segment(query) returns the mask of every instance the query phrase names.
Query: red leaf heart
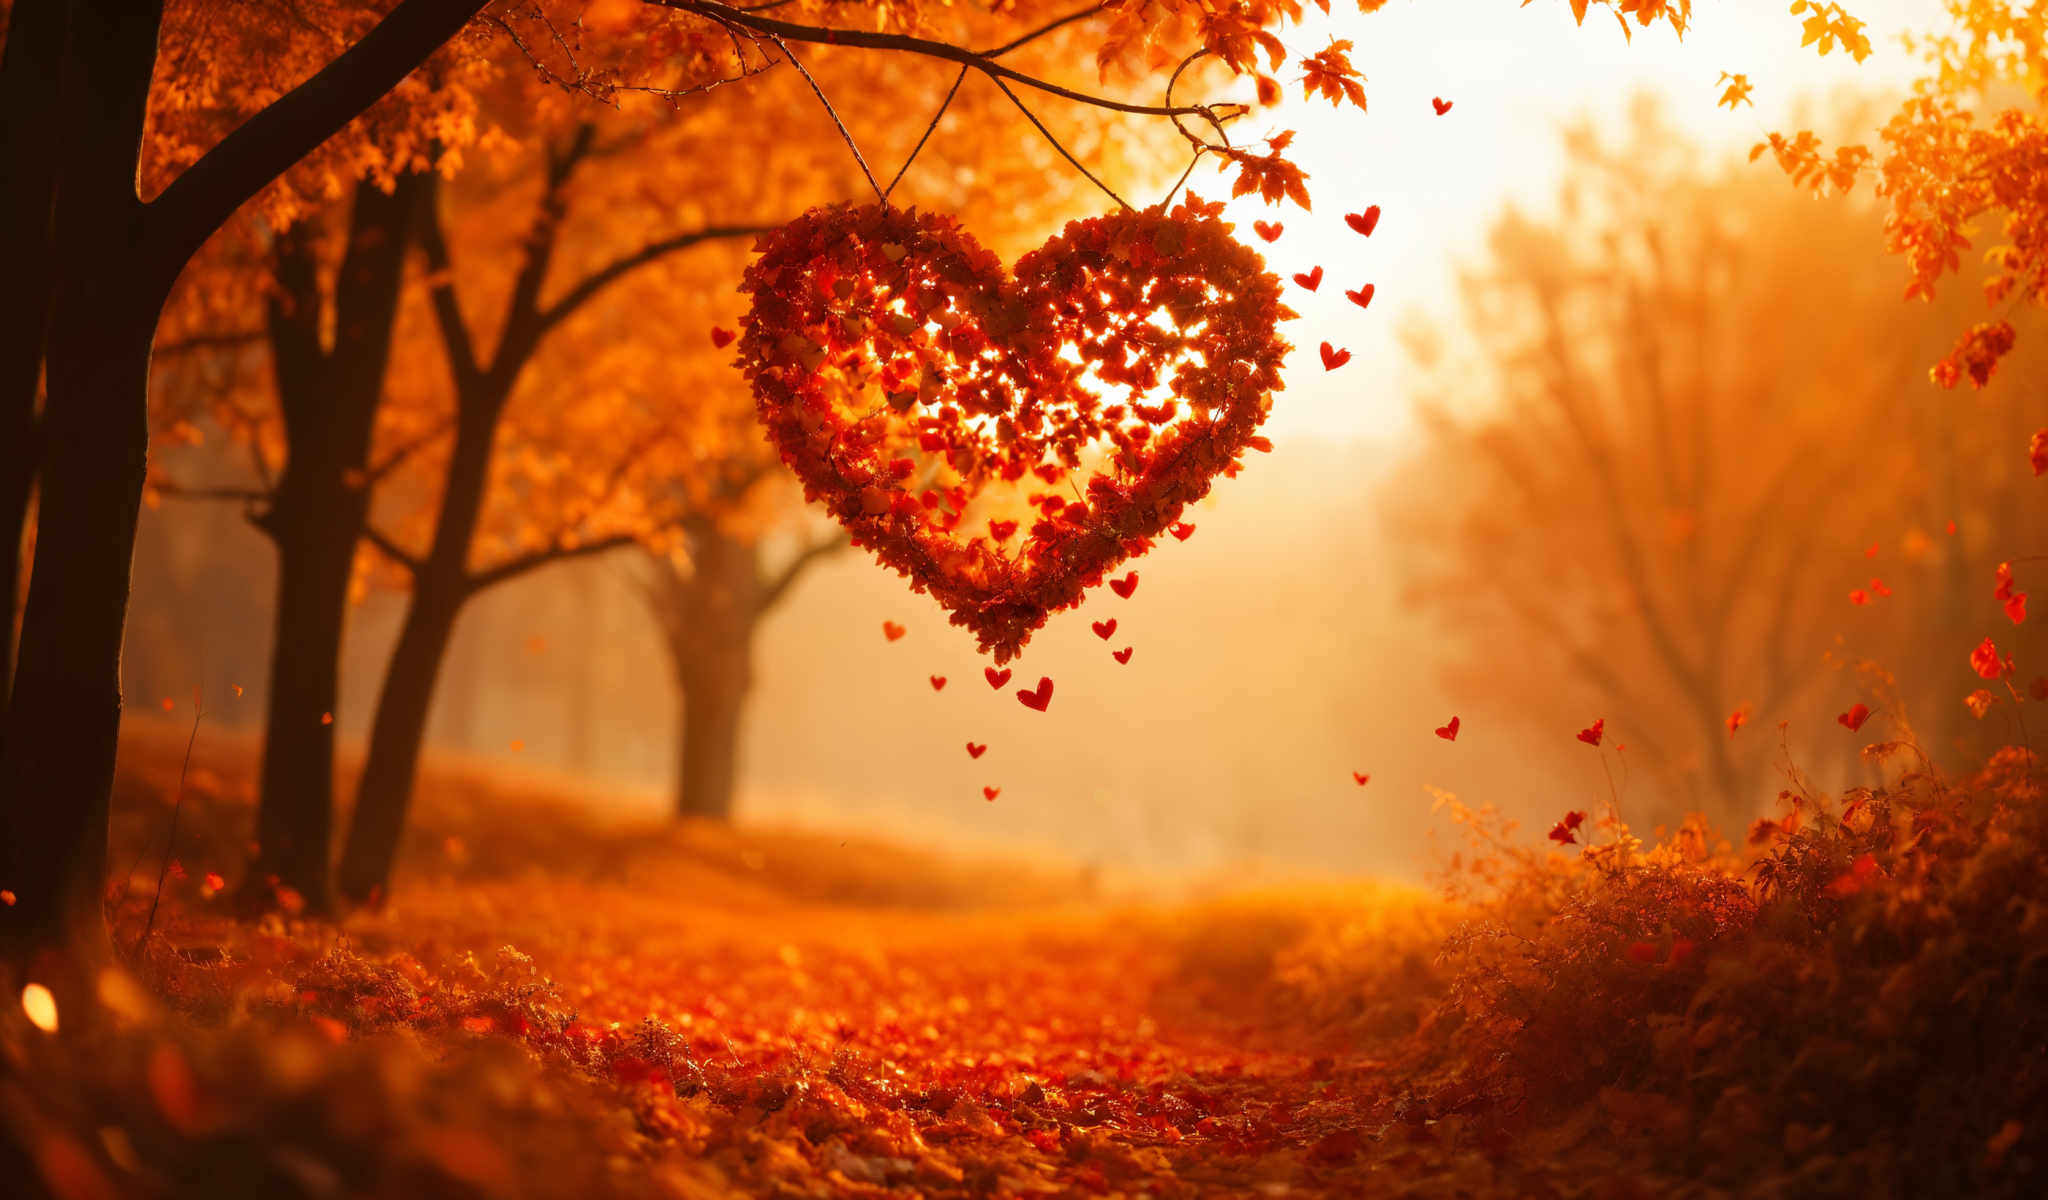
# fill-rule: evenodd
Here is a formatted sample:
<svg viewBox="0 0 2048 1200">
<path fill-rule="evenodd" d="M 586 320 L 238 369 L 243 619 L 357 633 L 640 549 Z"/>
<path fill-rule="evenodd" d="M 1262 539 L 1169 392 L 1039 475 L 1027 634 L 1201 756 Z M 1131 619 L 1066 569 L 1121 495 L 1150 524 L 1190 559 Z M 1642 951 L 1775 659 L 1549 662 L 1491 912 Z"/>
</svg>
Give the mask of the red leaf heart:
<svg viewBox="0 0 2048 1200">
<path fill-rule="evenodd" d="M 1578 732 L 1577 739 L 1585 743 L 1596 747 L 1600 745 L 1604 730 L 1604 718 L 1597 719 L 1593 724 Z"/>
<path fill-rule="evenodd" d="M 1438 727 L 1435 732 L 1438 737 L 1448 741 L 1455 741 L 1459 731 L 1461 722 L 1459 717 L 1453 716 L 1446 725 Z"/>
<path fill-rule="evenodd" d="M 1348 349 L 1336 349 L 1328 342 L 1322 342 L 1320 349 L 1320 355 L 1326 371 L 1337 369 L 1350 361 L 1351 353 Z"/>
<path fill-rule="evenodd" d="M 1838 723 L 1853 732 L 1860 730 L 1871 714 L 1867 706 L 1861 702 L 1854 704 L 1848 711 L 1838 715 Z"/>
<path fill-rule="evenodd" d="M 1114 635 L 1117 627 L 1117 620 L 1112 618 L 1106 621 L 1093 622 L 1090 627 L 1096 635 L 1103 640 L 1107 640 Z"/>
<path fill-rule="evenodd" d="M 1041 677 L 1036 689 L 1020 689 L 1016 694 L 1018 700 L 1027 707 L 1039 712 L 1045 712 L 1050 704 L 1054 688 L 1053 681 L 1048 677 Z"/>
<path fill-rule="evenodd" d="M 1370 775 L 1366 773 L 1353 772 L 1352 776 L 1355 782 L 1359 786 L 1364 786 L 1370 781 Z"/>
<path fill-rule="evenodd" d="M 1120 664 L 1127 664 L 1130 660 L 1133 653 L 1134 647 L 1127 647 L 1119 651 L 1112 651 L 1112 657 Z"/>
<path fill-rule="evenodd" d="M 1362 308 L 1368 308 L 1373 299 L 1376 291 L 1376 285 L 1369 283 L 1356 290 L 1346 290 L 1344 294 L 1348 299 Z"/>
<path fill-rule="evenodd" d="M 1278 280 L 1218 217 L 1219 207 L 1188 199 L 1171 212 L 1119 212 L 1072 223 L 1009 272 L 945 215 L 868 205 L 819 208 L 766 236 L 742 286 L 752 299 L 738 354 L 769 436 L 806 491 L 882 562 L 934 597 L 1001 664 L 1017 656 L 1032 634 L 1168 528 L 1252 447 L 1278 385 L 1287 347 L 1274 328 L 1286 315 Z M 1014 519 L 1042 470 L 1077 461 L 1092 464 L 1059 506 L 1041 502 L 1014 542 L 974 536 L 992 518 Z M 1117 396 L 1163 395 L 1143 414 Z"/>
<path fill-rule="evenodd" d="M 1254 230 L 1260 238 L 1269 243 L 1276 241 L 1283 231 L 1283 225 L 1278 222 L 1269 222 L 1258 220 L 1253 222 Z"/>
<path fill-rule="evenodd" d="M 1001 689 L 1010 679 L 1012 674 L 1011 670 L 1006 668 L 999 670 L 993 667 L 986 667 L 984 671 L 985 677 L 992 689 Z"/>
<path fill-rule="evenodd" d="M 1440 98 L 1433 98 L 1432 104 L 1437 115 L 1441 116 L 1449 112 L 1453 106 L 1453 102 L 1444 100 Z"/>
<path fill-rule="evenodd" d="M 1015 533 L 1019 523 L 1014 520 L 991 520 L 988 525 L 991 538 L 998 542 L 1006 541 Z"/>
<path fill-rule="evenodd" d="M 987 744 L 978 744 L 970 742 L 966 743 L 966 751 L 972 759 L 979 759 L 986 751 L 988 747 Z"/>
<path fill-rule="evenodd" d="M 1178 522 L 1169 527 L 1169 532 L 1176 540 L 1185 542 L 1195 532 L 1196 528 L 1192 523 Z"/>
<path fill-rule="evenodd" d="M 718 327 L 713 327 L 710 331 L 710 340 L 716 348 L 723 348 L 730 344 L 737 335 L 733 331 Z"/>
<path fill-rule="evenodd" d="M 943 690 L 947 682 L 947 678 L 939 675 L 931 675 L 929 679 L 930 684 L 934 691 L 938 691 Z"/>
<path fill-rule="evenodd" d="M 1292 278 L 1298 285 L 1311 292 L 1316 291 L 1319 286 L 1324 274 L 1323 268 L 1319 265 L 1309 272 L 1294 274 Z"/>
<path fill-rule="evenodd" d="M 886 638 L 893 643 L 903 637 L 907 631 L 906 627 L 885 620 L 881 625 Z"/>
<path fill-rule="evenodd" d="M 995 787 L 983 786 L 982 792 L 986 800 L 991 802 L 999 796 L 1001 791 L 1000 787 Z"/>
<path fill-rule="evenodd" d="M 1381 210 L 1380 205 L 1372 205 L 1361 213 L 1345 215 L 1345 220 L 1351 229 L 1364 236 L 1371 236 L 1380 220 Z"/>
<path fill-rule="evenodd" d="M 1139 578 L 1137 571 L 1131 571 L 1121 578 L 1109 581 L 1109 586 L 1114 593 L 1121 598 L 1130 599 L 1138 584 Z"/>
</svg>

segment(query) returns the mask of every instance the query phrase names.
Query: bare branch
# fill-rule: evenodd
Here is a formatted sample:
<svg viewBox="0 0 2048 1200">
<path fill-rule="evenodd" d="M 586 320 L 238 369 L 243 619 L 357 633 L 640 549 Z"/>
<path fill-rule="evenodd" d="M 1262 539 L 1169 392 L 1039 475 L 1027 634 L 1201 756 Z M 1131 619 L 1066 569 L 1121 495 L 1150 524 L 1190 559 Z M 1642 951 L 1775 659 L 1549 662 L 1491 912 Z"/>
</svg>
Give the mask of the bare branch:
<svg viewBox="0 0 2048 1200">
<path fill-rule="evenodd" d="M 901 166 L 889 185 L 882 193 L 885 203 L 904 177 L 935 131 L 966 78 L 969 68 L 963 66 L 918 141 Z"/>
<path fill-rule="evenodd" d="M 1070 164 L 1099 189 L 1126 210 L 1130 210 L 1132 206 L 1100 179 L 1086 168 L 1030 110 L 1001 78 L 994 78 L 993 81 L 1041 134 Z"/>
<path fill-rule="evenodd" d="M 373 486 L 386 478 L 415 454 L 451 431 L 455 423 L 452 416 L 398 446 L 381 462 L 369 468 L 364 474 L 365 486 Z"/>
<path fill-rule="evenodd" d="M 466 392 L 481 374 L 473 343 L 455 289 L 454 273 L 444 234 L 437 195 L 430 197 L 421 225 L 420 242 L 431 276 L 430 297 L 446 355 L 459 392 Z"/>
<path fill-rule="evenodd" d="M 877 198 L 886 204 L 887 196 L 874 176 L 851 133 L 816 80 L 782 40 L 771 36 L 772 40 L 807 83 L 833 122 Z"/>
<path fill-rule="evenodd" d="M 365 522 L 362 535 L 384 556 L 407 570 L 409 574 L 417 577 L 425 567 L 422 560 L 399 547 L 394 540 L 384 533 L 373 523 Z"/>
<path fill-rule="evenodd" d="M 838 529 L 831 535 L 813 542 L 803 548 L 768 582 L 762 593 L 759 611 L 764 612 L 775 606 L 784 596 L 799 576 L 810 566 L 819 560 L 841 551 L 850 545 L 850 535 L 843 529 Z"/>
<path fill-rule="evenodd" d="M 1001 46 L 980 52 L 983 57 L 991 59 L 1005 55 L 1053 32 L 1067 25 L 1087 18 L 1101 12 L 1108 6 L 1106 0 L 1058 18 Z"/>
<path fill-rule="evenodd" d="M 536 337 L 545 333 L 609 285 L 630 272 L 670 254 L 708 241 L 747 236 L 756 236 L 769 232 L 772 226 L 712 226 L 651 243 L 596 270 L 547 307 L 537 318 Z"/>
<path fill-rule="evenodd" d="M 469 576 L 465 589 L 472 594 L 523 575 L 550 564 L 603 553 L 636 542 L 632 535 L 618 534 L 593 541 L 572 545 L 557 545 L 530 552 Z"/>
</svg>

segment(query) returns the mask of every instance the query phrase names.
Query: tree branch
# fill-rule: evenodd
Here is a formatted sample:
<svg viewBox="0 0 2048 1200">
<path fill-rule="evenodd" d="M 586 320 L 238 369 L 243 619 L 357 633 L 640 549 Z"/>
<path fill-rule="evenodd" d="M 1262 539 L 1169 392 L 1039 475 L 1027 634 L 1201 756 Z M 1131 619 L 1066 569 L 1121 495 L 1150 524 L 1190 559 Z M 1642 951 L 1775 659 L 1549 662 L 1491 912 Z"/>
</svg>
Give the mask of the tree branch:
<svg viewBox="0 0 2048 1200">
<path fill-rule="evenodd" d="M 150 265 L 173 275 L 239 207 L 400 83 L 487 5 L 488 0 L 404 0 L 369 33 L 310 78 L 259 111 L 182 173 L 146 210 L 147 230 L 161 260 Z"/>
<path fill-rule="evenodd" d="M 619 534 L 572 546 L 557 545 L 525 554 L 469 576 L 466 585 L 467 592 L 473 594 L 528 573 L 545 565 L 603 553 L 636 542 L 632 535 Z"/>
<path fill-rule="evenodd" d="M 213 349 L 237 348 L 267 338 L 266 330 L 258 329 L 208 333 L 200 333 L 157 343 L 152 352 L 153 359 L 165 359 Z"/>
<path fill-rule="evenodd" d="M 1070 89 L 1001 65 L 994 57 L 1013 46 L 990 52 L 978 52 L 943 42 L 907 35 L 797 24 L 758 15 L 711 0 L 643 0 L 650 4 L 694 15 L 779 40 L 910 53 L 968 66 L 994 79 L 1002 79 L 1083 104 L 1134 115 L 1165 116 L 1199 116 L 1214 124 L 1221 121 L 1215 105 L 1172 106 L 1131 104 Z"/>
<path fill-rule="evenodd" d="M 171 481 L 159 481 L 151 485 L 160 494 L 178 499 L 236 501 L 255 503 L 271 500 L 272 496 L 270 489 L 233 486 L 190 486 Z"/>
<path fill-rule="evenodd" d="M 366 521 L 363 528 L 363 536 L 383 555 L 407 570 L 409 574 L 417 577 L 423 569 L 423 563 L 421 559 L 405 551 L 375 525 Z"/>
<path fill-rule="evenodd" d="M 653 242 L 596 270 L 547 307 L 537 318 L 536 337 L 543 335 L 608 286 L 627 274 L 667 255 L 707 241 L 766 234 L 773 226 L 710 226 L 709 227 Z"/>
<path fill-rule="evenodd" d="M 442 224 L 437 187 L 432 189 L 421 222 L 420 242 L 431 276 L 430 297 L 437 324 L 458 394 L 469 392 L 480 373 L 473 342 L 455 290 L 454 274 Z"/>
<path fill-rule="evenodd" d="M 843 528 L 829 536 L 813 542 L 797 553 L 768 583 L 763 590 L 758 612 L 765 612 L 773 608 L 784 596 L 799 576 L 811 565 L 820 559 L 836 553 L 850 546 L 850 537 Z"/>
</svg>

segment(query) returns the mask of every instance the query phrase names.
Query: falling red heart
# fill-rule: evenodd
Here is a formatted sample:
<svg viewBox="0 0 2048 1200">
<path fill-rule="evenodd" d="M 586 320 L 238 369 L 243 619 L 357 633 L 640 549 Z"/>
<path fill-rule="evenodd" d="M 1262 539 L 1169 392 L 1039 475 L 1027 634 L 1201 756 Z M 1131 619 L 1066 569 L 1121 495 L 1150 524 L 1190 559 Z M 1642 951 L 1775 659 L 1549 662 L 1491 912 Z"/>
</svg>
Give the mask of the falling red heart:
<svg viewBox="0 0 2048 1200">
<path fill-rule="evenodd" d="M 1321 343 L 1320 352 L 1322 361 L 1326 371 L 1334 370 L 1344 365 L 1350 361 L 1351 353 L 1348 349 L 1336 349 L 1328 341 Z"/>
<path fill-rule="evenodd" d="M 1053 681 L 1048 677 L 1041 677 L 1037 689 L 1019 689 L 1016 694 L 1018 700 L 1027 707 L 1040 712 L 1046 711 L 1051 700 L 1054 688 Z"/>
<path fill-rule="evenodd" d="M 1348 299 L 1362 308 L 1368 308 L 1374 297 L 1376 290 L 1376 285 L 1368 283 L 1356 290 L 1346 290 L 1344 294 Z"/>
<path fill-rule="evenodd" d="M 1436 735 L 1447 741 L 1455 741 L 1459 731 L 1461 722 L 1459 717 L 1453 716 L 1446 725 L 1438 727 L 1435 731 Z"/>
<path fill-rule="evenodd" d="M 887 640 L 894 642 L 903 637 L 907 631 L 906 627 L 885 620 L 881 626 Z"/>
<path fill-rule="evenodd" d="M 1852 732 L 1860 730 L 1871 714 L 1867 706 L 1859 702 L 1846 712 L 1838 715 L 1838 722 Z"/>
<path fill-rule="evenodd" d="M 998 787 L 983 786 L 982 792 L 986 800 L 991 802 L 999 796 L 1001 789 Z"/>
<path fill-rule="evenodd" d="M 1578 732 L 1577 739 L 1584 743 L 1596 747 L 1600 745 L 1604 730 L 1604 718 L 1597 719 L 1593 724 Z"/>
<path fill-rule="evenodd" d="M 1001 689 L 1010 679 L 1012 674 L 1011 670 L 1006 668 L 999 670 L 993 667 L 986 667 L 984 671 L 984 675 L 992 689 Z"/>
<path fill-rule="evenodd" d="M 732 342 L 737 335 L 734 331 L 714 326 L 710 331 L 710 340 L 716 348 L 724 348 Z"/>
<path fill-rule="evenodd" d="M 1309 272 L 1294 274 L 1292 278 L 1300 286 L 1312 292 L 1317 290 L 1323 277 L 1324 272 L 1322 267 L 1318 265 Z"/>
<path fill-rule="evenodd" d="M 1128 599 L 1134 593 L 1139 581 L 1139 574 L 1135 571 L 1130 571 L 1122 578 L 1109 581 L 1110 588 L 1118 597 Z"/>
<path fill-rule="evenodd" d="M 1184 522 L 1177 522 L 1169 527 L 1169 532 L 1176 540 L 1184 542 L 1196 531 L 1195 525 Z"/>
<path fill-rule="evenodd" d="M 1353 772 L 1352 776 L 1358 786 L 1364 786 L 1370 781 L 1370 775 L 1366 773 Z"/>
<path fill-rule="evenodd" d="M 1433 98 L 1432 103 L 1437 115 L 1441 116 L 1449 112 L 1453 106 L 1453 102 L 1444 100 L 1440 98 Z"/>
<path fill-rule="evenodd" d="M 1278 222 L 1254 221 L 1253 226 L 1258 236 L 1268 243 L 1276 241 L 1283 231 L 1283 225 Z"/>
<path fill-rule="evenodd" d="M 971 759 L 978 759 L 984 754 L 987 749 L 987 744 L 977 744 L 970 741 L 966 745 L 966 749 Z"/>
<path fill-rule="evenodd" d="M 1134 647 L 1127 647 L 1119 651 L 1112 651 L 1112 657 L 1120 664 L 1128 664 L 1133 653 Z"/>
<path fill-rule="evenodd" d="M 1014 520 L 991 520 L 988 524 L 991 538 L 998 542 L 1007 541 L 1015 532 L 1018 526 L 1018 522 Z"/>
<path fill-rule="evenodd" d="M 1093 622 L 1090 627 L 1096 635 L 1103 640 L 1107 640 L 1114 635 L 1117 625 L 1116 619 L 1112 618 L 1106 621 Z"/>
<path fill-rule="evenodd" d="M 1361 213 L 1345 215 L 1345 222 L 1357 233 L 1369 237 L 1373 234 L 1380 219 L 1381 209 L 1379 205 L 1371 205 Z"/>
<path fill-rule="evenodd" d="M 946 686 L 947 678 L 939 675 L 931 675 L 929 679 L 930 684 L 934 691 L 940 691 Z"/>
<path fill-rule="evenodd" d="M 1118 212 L 1072 223 L 1009 272 L 944 214 L 875 205 L 819 208 L 766 236 L 742 286 L 751 298 L 738 356 L 770 438 L 806 490 L 882 562 L 934 597 L 1001 664 L 1013 659 L 1050 614 L 1069 607 L 1172 524 L 1251 448 L 1278 387 L 1287 346 L 1274 327 L 1291 314 L 1257 252 L 1235 239 L 1214 205 L 1190 199 L 1170 211 Z M 979 537 L 984 511 L 1010 518 L 1038 469 L 1077 460 L 1091 465 L 1059 508 L 1044 504 L 1009 545 Z M 1145 338 L 1101 334 L 1170 317 L 1174 337 Z M 1154 408 L 1108 401 L 1105 392 L 1157 393 L 1166 399 Z M 947 498 L 927 509 L 924 492 Z"/>
</svg>

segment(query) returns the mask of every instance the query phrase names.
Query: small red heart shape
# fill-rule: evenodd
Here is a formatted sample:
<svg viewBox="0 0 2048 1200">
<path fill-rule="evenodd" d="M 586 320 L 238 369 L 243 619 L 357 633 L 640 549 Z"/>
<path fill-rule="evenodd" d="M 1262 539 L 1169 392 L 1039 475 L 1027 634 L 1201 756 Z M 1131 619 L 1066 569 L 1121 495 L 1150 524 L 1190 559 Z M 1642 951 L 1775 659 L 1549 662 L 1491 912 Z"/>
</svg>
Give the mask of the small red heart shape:
<svg viewBox="0 0 2048 1200">
<path fill-rule="evenodd" d="M 710 331 L 710 340 L 716 348 L 724 348 L 732 342 L 737 335 L 734 331 L 714 326 Z"/>
<path fill-rule="evenodd" d="M 1432 103 L 1436 114 L 1440 116 L 1449 112 L 1453 106 L 1453 102 L 1444 100 L 1440 98 L 1433 98 Z"/>
<path fill-rule="evenodd" d="M 1293 279 L 1298 285 L 1311 292 L 1316 291 L 1319 286 L 1324 274 L 1323 268 L 1319 265 L 1309 272 L 1293 274 Z"/>
<path fill-rule="evenodd" d="M 1054 688 L 1053 681 L 1048 677 L 1041 677 L 1036 689 L 1020 689 L 1016 694 L 1018 700 L 1027 707 L 1039 712 L 1045 712 L 1050 704 Z"/>
<path fill-rule="evenodd" d="M 1326 371 L 1334 370 L 1344 365 L 1350 361 L 1351 353 L 1348 349 L 1336 349 L 1328 341 L 1321 343 L 1320 352 L 1321 358 Z"/>
<path fill-rule="evenodd" d="M 1838 716 L 1838 722 L 1852 732 L 1860 730 L 1871 714 L 1867 706 L 1861 703 L 1857 703 L 1848 711 Z"/>
<path fill-rule="evenodd" d="M 1578 732 L 1577 739 L 1585 743 L 1596 747 L 1600 745 L 1604 731 L 1604 718 L 1597 719 L 1588 727 Z"/>
<path fill-rule="evenodd" d="M 1012 674 L 1011 670 L 1006 668 L 999 670 L 993 667 L 986 667 L 984 671 L 985 677 L 992 689 L 1001 689 L 1010 679 Z"/>
<path fill-rule="evenodd" d="M 1455 741 L 1459 731 L 1461 722 L 1459 717 L 1453 716 L 1446 725 L 1438 727 L 1435 731 L 1436 735 L 1447 741 Z"/>
<path fill-rule="evenodd" d="M 1345 297 L 1362 308 L 1369 307 L 1374 297 L 1376 290 L 1376 285 L 1368 283 L 1356 290 L 1346 290 Z"/>
<path fill-rule="evenodd" d="M 986 751 L 988 747 L 987 744 L 978 744 L 970 742 L 966 743 L 966 751 L 972 759 L 979 759 Z"/>
<path fill-rule="evenodd" d="M 947 678 L 939 675 L 931 675 L 929 679 L 930 684 L 934 691 L 941 691 L 946 686 Z"/>
<path fill-rule="evenodd" d="M 890 621 L 885 620 L 882 625 L 885 636 L 891 642 L 897 641 L 905 635 L 907 631 L 905 627 Z"/>
<path fill-rule="evenodd" d="M 1275 326 L 1288 317 L 1279 280 L 1221 218 L 1221 206 L 1189 198 L 1170 211 L 1125 211 L 1073 222 L 1006 272 L 998 259 L 942 214 L 875 205 L 818 208 L 764 237 L 742 285 L 752 301 L 739 342 L 739 359 L 768 435 L 813 502 L 822 504 L 877 559 L 929 594 L 1001 664 L 1013 659 L 1052 613 L 1074 606 L 1112 571 L 1144 550 L 1221 476 L 1235 473 L 1269 411 L 1288 347 Z M 1050 478 L 1074 495 L 1029 507 L 1029 484 Z M 1017 541 L 977 537 L 1015 520 Z"/>
<path fill-rule="evenodd" d="M 1345 214 L 1345 221 L 1354 231 L 1364 236 L 1371 237 L 1381 217 L 1381 209 L 1379 205 L 1372 205 L 1361 213 Z"/>
<path fill-rule="evenodd" d="M 1352 776 L 1358 786 L 1364 786 L 1370 781 L 1370 775 L 1366 773 L 1353 772 Z"/>
<path fill-rule="evenodd" d="M 1112 651 L 1112 657 L 1120 664 L 1128 664 L 1133 653 L 1134 647 L 1127 647 L 1119 651 Z"/>
<path fill-rule="evenodd" d="M 1283 225 L 1278 222 L 1268 222 L 1260 220 L 1253 222 L 1253 226 L 1258 236 L 1268 243 L 1274 242 L 1283 233 Z"/>
<path fill-rule="evenodd" d="M 991 538 L 995 541 L 1000 542 L 1006 541 L 1015 533 L 1019 523 L 1014 520 L 991 520 L 988 524 Z"/>
<path fill-rule="evenodd" d="M 1117 627 L 1117 620 L 1112 618 L 1106 621 L 1093 622 L 1090 627 L 1096 635 L 1103 640 L 1107 640 L 1114 635 Z"/>
<path fill-rule="evenodd" d="M 984 786 L 981 790 L 986 800 L 991 802 L 999 796 L 1001 791 L 1000 787 L 994 787 Z"/>
<path fill-rule="evenodd" d="M 1195 532 L 1196 528 L 1193 524 L 1178 521 L 1169 527 L 1169 532 L 1176 540 L 1184 542 Z"/>
<path fill-rule="evenodd" d="M 1126 599 L 1130 598 L 1138 586 L 1139 576 L 1136 571 L 1132 571 L 1119 579 L 1114 579 L 1109 582 L 1110 589 L 1118 596 Z"/>
</svg>

